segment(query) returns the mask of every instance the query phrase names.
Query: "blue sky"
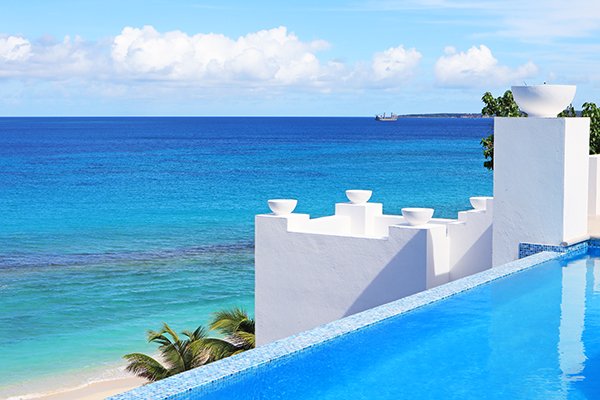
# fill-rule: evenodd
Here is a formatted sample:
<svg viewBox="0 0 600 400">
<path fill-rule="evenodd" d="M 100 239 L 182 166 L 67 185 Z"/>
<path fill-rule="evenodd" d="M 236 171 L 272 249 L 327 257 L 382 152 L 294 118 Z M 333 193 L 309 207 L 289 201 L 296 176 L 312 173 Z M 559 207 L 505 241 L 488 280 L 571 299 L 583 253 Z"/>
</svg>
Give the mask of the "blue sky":
<svg viewBox="0 0 600 400">
<path fill-rule="evenodd" d="M 453 112 L 479 112 L 481 94 L 487 90 L 499 95 L 513 84 L 550 82 L 577 84 L 576 108 L 586 101 L 600 102 L 600 3 L 587 0 L 559 1 L 482 1 L 418 0 L 396 1 L 305 1 L 271 2 L 155 0 L 137 1 L 31 1 L 3 4 L 0 20 L 0 115 L 371 115 L 382 111 L 404 113 Z"/>
</svg>

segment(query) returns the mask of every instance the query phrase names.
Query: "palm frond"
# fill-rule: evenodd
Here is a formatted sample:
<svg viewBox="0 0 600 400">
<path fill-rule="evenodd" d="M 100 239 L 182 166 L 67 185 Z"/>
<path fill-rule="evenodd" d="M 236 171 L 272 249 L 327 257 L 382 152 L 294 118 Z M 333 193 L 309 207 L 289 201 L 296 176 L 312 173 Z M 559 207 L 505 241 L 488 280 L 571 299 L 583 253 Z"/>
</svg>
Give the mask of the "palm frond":
<svg viewBox="0 0 600 400">
<path fill-rule="evenodd" d="M 182 334 L 188 337 L 189 341 L 192 342 L 203 339 L 207 336 L 207 333 L 205 328 L 201 326 L 198 326 L 192 333 L 188 330 L 186 330 L 182 331 Z"/>
<path fill-rule="evenodd" d="M 214 313 L 210 323 L 210 329 L 216 330 L 225 335 L 229 335 L 234 333 L 239 329 L 241 324 L 249 320 L 249 318 L 245 310 L 236 307 L 229 310 L 222 310 Z"/>
<path fill-rule="evenodd" d="M 132 353 L 124 356 L 128 363 L 126 370 L 146 379 L 153 382 L 167 377 L 171 375 L 167 369 L 159 362 L 153 358 L 144 354 L 138 353 Z"/>
<path fill-rule="evenodd" d="M 204 365 L 211 362 L 237 354 L 255 347 L 255 321 L 247 316 L 247 312 L 240 308 L 220 311 L 214 314 L 209 327 L 226 336 L 222 338 L 214 338 L 208 337 L 206 329 L 199 325 L 194 331 L 186 330 L 182 332 L 186 339 L 181 339 L 176 332 L 165 323 L 159 331 L 147 331 L 148 342 L 158 343 L 162 363 L 149 356 L 139 353 L 128 354 L 123 357 L 128 361 L 127 370 L 151 381 L 156 381 L 181 372 Z"/>
<path fill-rule="evenodd" d="M 168 324 L 167 323 L 163 323 L 162 334 L 167 333 L 173 338 L 173 342 L 179 342 L 180 340 L 180 339 L 176 332 L 170 328 Z"/>
<path fill-rule="evenodd" d="M 255 334 L 255 323 L 254 319 L 247 319 L 242 321 L 241 321 L 238 328 L 238 332 L 241 331 L 252 334 Z"/>
<path fill-rule="evenodd" d="M 190 361 L 190 368 L 196 368 L 202 366 L 212 361 L 210 349 L 206 347 L 206 346 L 202 341 L 191 342 L 190 346 L 192 357 Z"/>
<path fill-rule="evenodd" d="M 232 343 L 226 340 L 218 338 L 208 338 L 204 340 L 204 344 L 206 348 L 210 353 L 210 357 L 211 361 L 219 360 L 230 356 L 241 348 Z"/>
<path fill-rule="evenodd" d="M 253 333 L 238 331 L 235 335 L 235 336 L 240 338 L 243 343 L 244 344 L 239 347 L 243 347 L 246 349 L 251 349 L 256 347 L 255 334 Z"/>
</svg>

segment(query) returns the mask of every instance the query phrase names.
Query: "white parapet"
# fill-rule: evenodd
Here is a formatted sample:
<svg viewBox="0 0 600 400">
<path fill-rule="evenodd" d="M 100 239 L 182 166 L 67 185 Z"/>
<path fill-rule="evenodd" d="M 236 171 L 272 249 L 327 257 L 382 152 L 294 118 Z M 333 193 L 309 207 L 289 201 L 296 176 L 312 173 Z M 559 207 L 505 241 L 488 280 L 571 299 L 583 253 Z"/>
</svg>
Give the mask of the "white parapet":
<svg viewBox="0 0 600 400">
<path fill-rule="evenodd" d="M 589 118 L 494 118 L 494 212 L 493 235 L 493 265 L 497 266 L 518 258 L 518 247 L 521 242 L 555 245 L 580 240 L 587 236 L 589 149 Z"/>
<path fill-rule="evenodd" d="M 490 268 L 492 264 L 492 227 L 494 211 L 493 208 L 493 198 L 483 198 L 485 206 L 480 209 L 459 212 L 459 217 L 457 222 L 447 224 L 449 244 L 450 281 L 465 277 L 484 270 Z"/>
<path fill-rule="evenodd" d="M 255 303 L 257 344 L 264 344 L 364 310 L 368 309 L 491 267 L 491 237 L 492 199 L 487 199 L 485 208 L 460 213 L 459 219 L 433 219 L 424 225 L 412 226 L 401 215 L 383 215 L 381 203 L 336 204 L 336 215 L 312 219 L 307 214 L 257 215 L 255 221 Z"/>
<path fill-rule="evenodd" d="M 365 203 L 361 204 L 343 203 L 339 203 L 335 205 L 335 216 L 347 216 L 350 220 L 350 233 L 356 235 L 375 235 L 375 218 L 382 215 L 382 203 Z"/>
</svg>

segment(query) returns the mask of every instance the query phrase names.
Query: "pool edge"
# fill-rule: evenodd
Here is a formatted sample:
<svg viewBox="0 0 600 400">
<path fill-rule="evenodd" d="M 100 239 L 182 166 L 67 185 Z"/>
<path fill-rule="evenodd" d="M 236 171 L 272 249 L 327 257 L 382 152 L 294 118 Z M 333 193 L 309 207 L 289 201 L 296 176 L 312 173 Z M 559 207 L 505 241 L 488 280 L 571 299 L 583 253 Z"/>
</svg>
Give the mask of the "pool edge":
<svg viewBox="0 0 600 400">
<path fill-rule="evenodd" d="M 333 339 L 365 328 L 381 321 L 394 317 L 474 288 L 552 260 L 559 260 L 579 255 L 578 252 L 565 252 L 543 251 L 532 255 L 422 292 L 340 319 L 231 357 L 174 376 L 154 383 L 149 384 L 108 398 L 112 400 L 165 399 L 183 398 L 192 392 L 196 394 L 213 383 L 221 381 L 230 376 L 239 374 L 306 349 L 329 341 Z"/>
</svg>

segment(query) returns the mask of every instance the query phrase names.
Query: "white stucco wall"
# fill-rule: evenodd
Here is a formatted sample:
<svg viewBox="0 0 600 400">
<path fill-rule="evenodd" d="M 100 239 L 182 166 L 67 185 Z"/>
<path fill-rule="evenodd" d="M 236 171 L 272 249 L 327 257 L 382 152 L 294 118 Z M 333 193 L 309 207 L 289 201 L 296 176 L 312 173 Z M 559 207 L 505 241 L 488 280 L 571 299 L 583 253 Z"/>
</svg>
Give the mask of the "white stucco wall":
<svg viewBox="0 0 600 400">
<path fill-rule="evenodd" d="M 589 160 L 589 181 L 588 214 L 590 216 L 599 216 L 600 214 L 600 155 L 590 155 Z"/>
<path fill-rule="evenodd" d="M 388 238 L 376 238 L 330 235 L 299 232 L 290 232 L 288 226 L 292 226 L 302 218 L 293 214 L 289 216 L 257 215 L 256 219 L 255 264 L 255 307 L 257 344 L 262 344 L 374 307 L 446 282 L 448 278 L 448 251 L 445 225 L 428 224 L 422 227 L 390 226 Z"/>
<path fill-rule="evenodd" d="M 518 258 L 518 246 L 520 242 L 551 244 L 556 245 L 566 241 L 571 241 L 587 236 L 588 188 L 588 168 L 589 118 L 494 118 L 494 212 L 493 235 L 493 265 L 500 265 Z"/>
<path fill-rule="evenodd" d="M 336 215 L 312 219 L 307 214 L 291 214 L 286 216 L 258 215 L 255 220 L 255 303 L 257 344 L 263 344 L 362 311 L 491 267 L 491 230 L 493 203 L 491 198 L 487 200 L 485 210 L 472 210 L 459 213 L 459 219 L 433 219 L 429 224 L 415 227 L 408 225 L 401 215 L 382 215 L 382 204 L 370 203 L 359 205 L 346 203 L 336 204 Z"/>
<path fill-rule="evenodd" d="M 447 225 L 449 242 L 449 251 L 450 281 L 455 280 L 489 269 L 492 265 L 492 237 L 493 207 L 493 199 L 489 197 L 486 201 L 486 207 L 482 210 L 472 210 L 459 212 L 459 217 L 457 222 L 452 222 Z"/>
</svg>

